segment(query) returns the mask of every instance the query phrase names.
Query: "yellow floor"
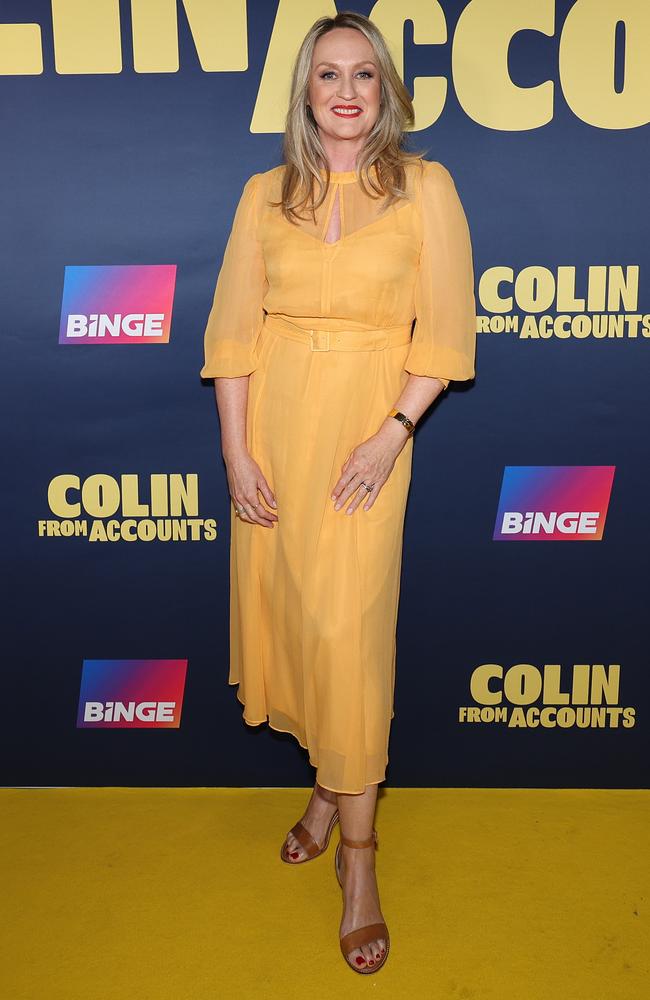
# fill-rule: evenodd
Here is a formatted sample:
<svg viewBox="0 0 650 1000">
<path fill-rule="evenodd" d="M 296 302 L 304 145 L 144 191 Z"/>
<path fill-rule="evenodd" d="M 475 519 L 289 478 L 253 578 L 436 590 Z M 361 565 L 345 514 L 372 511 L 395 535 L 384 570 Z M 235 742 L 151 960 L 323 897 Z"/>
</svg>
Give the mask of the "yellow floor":
<svg viewBox="0 0 650 1000">
<path fill-rule="evenodd" d="M 330 999 L 362 996 L 483 1000 L 647 1000 L 649 989 L 650 793 L 642 791 L 443 789 L 395 789 L 382 787 L 377 815 L 378 838 L 377 869 L 383 909 L 391 934 L 391 951 L 384 969 L 364 978 L 346 967 L 337 945 L 342 896 L 332 866 L 338 827 L 326 855 L 294 869 L 280 862 L 278 851 L 286 831 L 305 809 L 308 789 L 0 789 L 1 937 L 0 997 L 4 1000 L 216 1000 L 240 998 Z"/>
</svg>

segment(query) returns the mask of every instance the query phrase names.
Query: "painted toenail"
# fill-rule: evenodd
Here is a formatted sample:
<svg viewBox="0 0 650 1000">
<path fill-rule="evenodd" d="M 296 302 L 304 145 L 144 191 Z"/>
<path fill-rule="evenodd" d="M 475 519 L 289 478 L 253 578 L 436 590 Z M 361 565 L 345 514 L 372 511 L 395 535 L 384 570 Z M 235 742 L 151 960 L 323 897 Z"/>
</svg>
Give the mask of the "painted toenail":
<svg viewBox="0 0 650 1000">
<path fill-rule="evenodd" d="M 374 965 L 374 962 L 371 958 L 368 963 L 370 966 Z"/>
<path fill-rule="evenodd" d="M 365 963 L 365 959 L 361 956 L 357 956 L 357 957 L 356 961 L 358 965 Z"/>
<path fill-rule="evenodd" d="M 299 852 L 295 851 L 293 852 L 291 852 L 290 856 L 293 858 L 298 858 L 299 856 Z"/>
</svg>

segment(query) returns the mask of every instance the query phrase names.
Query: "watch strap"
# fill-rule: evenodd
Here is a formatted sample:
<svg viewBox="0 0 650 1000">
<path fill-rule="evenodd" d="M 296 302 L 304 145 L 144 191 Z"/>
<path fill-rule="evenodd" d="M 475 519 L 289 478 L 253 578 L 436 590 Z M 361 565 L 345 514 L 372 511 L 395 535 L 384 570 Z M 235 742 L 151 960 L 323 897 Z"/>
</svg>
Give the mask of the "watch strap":
<svg viewBox="0 0 650 1000">
<path fill-rule="evenodd" d="M 393 417 L 402 423 L 410 435 L 413 432 L 415 425 L 413 421 L 411 421 L 409 417 L 395 408 L 392 408 L 388 416 Z"/>
</svg>

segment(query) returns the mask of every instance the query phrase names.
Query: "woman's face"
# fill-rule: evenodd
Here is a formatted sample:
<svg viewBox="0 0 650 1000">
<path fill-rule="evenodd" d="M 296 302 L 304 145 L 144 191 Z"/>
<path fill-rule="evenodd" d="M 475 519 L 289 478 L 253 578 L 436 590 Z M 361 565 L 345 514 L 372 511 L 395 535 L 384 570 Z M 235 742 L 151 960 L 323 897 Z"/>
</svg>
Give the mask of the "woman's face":
<svg viewBox="0 0 650 1000">
<path fill-rule="evenodd" d="M 324 136 L 337 140 L 364 140 L 376 122 L 379 113 L 380 99 L 380 85 L 379 70 L 372 45 L 363 33 L 353 28 L 334 28 L 318 39 L 313 52 L 309 88 L 309 101 L 322 141 Z M 347 112 L 341 106 L 353 106 Z"/>
</svg>

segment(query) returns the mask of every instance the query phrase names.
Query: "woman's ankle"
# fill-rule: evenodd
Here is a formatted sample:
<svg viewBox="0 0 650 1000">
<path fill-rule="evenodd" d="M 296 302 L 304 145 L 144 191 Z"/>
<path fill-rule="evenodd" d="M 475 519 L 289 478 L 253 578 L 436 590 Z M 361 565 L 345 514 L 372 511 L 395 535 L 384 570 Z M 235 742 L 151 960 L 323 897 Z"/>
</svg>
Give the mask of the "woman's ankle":
<svg viewBox="0 0 650 1000">
<path fill-rule="evenodd" d="M 315 789 L 318 795 L 324 800 L 333 804 L 337 804 L 338 799 L 337 794 L 330 790 L 321 786 L 317 781 L 315 784 Z"/>
</svg>

